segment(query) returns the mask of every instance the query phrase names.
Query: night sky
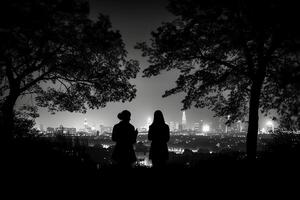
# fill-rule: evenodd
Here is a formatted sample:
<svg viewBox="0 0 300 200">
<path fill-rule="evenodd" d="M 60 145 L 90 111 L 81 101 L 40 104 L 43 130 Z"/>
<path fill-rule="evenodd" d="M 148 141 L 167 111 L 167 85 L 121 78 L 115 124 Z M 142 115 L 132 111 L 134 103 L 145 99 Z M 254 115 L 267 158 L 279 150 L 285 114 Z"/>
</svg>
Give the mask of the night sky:
<svg viewBox="0 0 300 200">
<path fill-rule="evenodd" d="M 146 59 L 141 57 L 141 52 L 134 49 L 134 45 L 138 42 L 146 41 L 150 39 L 150 33 L 154 30 L 164 21 L 169 21 L 174 18 L 165 8 L 167 4 L 167 0 L 154 0 L 150 1 L 136 0 L 128 0 L 124 1 L 118 0 L 90 0 L 90 17 L 94 20 L 99 12 L 109 16 L 112 23 L 113 28 L 120 31 L 128 52 L 128 57 L 139 61 L 141 70 L 136 79 L 131 82 L 136 85 L 137 91 L 136 99 L 128 103 L 108 103 L 105 108 L 97 110 L 90 110 L 85 114 L 65 112 L 61 112 L 51 115 L 46 108 L 39 108 L 40 117 L 36 121 L 37 128 L 41 124 L 45 127 L 57 127 L 61 124 L 66 127 L 83 128 L 83 124 L 85 117 L 88 121 L 89 125 L 94 125 L 96 129 L 99 129 L 99 125 L 112 126 L 118 122 L 117 115 L 122 110 L 127 109 L 132 112 L 131 123 L 136 127 L 141 127 L 145 125 L 148 117 L 153 118 L 153 114 L 155 110 L 160 109 L 164 114 L 166 122 L 174 121 L 181 122 L 181 113 L 183 94 L 170 96 L 166 98 L 162 98 L 164 91 L 175 86 L 175 82 L 178 76 L 178 72 L 174 71 L 164 72 L 157 77 L 147 78 L 142 78 L 142 73 L 143 69 L 147 68 L 149 64 Z M 193 108 L 186 111 L 188 126 L 190 126 L 195 122 L 202 120 L 209 122 L 213 122 L 213 113 L 205 109 L 199 109 Z"/>
</svg>

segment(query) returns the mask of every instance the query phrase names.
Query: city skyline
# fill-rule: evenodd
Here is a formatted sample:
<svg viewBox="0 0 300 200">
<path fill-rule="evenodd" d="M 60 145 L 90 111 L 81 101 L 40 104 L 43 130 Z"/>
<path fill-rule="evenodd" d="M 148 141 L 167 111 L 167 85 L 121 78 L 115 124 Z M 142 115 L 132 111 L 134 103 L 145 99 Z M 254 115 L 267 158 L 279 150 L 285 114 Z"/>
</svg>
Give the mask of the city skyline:
<svg viewBox="0 0 300 200">
<path fill-rule="evenodd" d="M 188 122 L 186 116 L 185 111 L 182 111 L 181 122 L 175 121 L 170 121 L 166 120 L 165 123 L 168 124 L 171 132 L 185 131 L 185 130 L 202 132 L 206 133 L 210 132 L 215 133 L 228 133 L 233 131 L 238 132 L 246 131 L 247 123 L 240 120 L 228 126 L 225 123 L 226 121 L 224 117 L 215 118 L 220 120 L 211 121 L 202 119 L 192 122 Z M 44 129 L 44 124 L 36 124 L 36 128 L 43 132 L 44 131 L 49 128 L 54 129 L 60 128 L 75 129 L 80 132 L 88 132 L 86 133 L 93 132 L 94 135 L 98 131 L 102 132 L 101 128 L 108 128 L 112 130 L 113 125 L 101 124 L 96 124 L 92 122 L 88 122 L 87 118 L 84 118 L 83 124 L 75 126 L 66 126 L 62 124 L 58 126 L 47 126 L 46 125 Z M 270 128 L 274 133 L 274 128 L 279 126 L 275 121 L 268 119 L 267 118 L 263 124 L 260 123 L 260 127 L 259 132 L 266 133 Z M 140 131 L 147 131 L 152 122 L 152 118 L 148 117 L 143 126 L 137 127 Z"/>
</svg>

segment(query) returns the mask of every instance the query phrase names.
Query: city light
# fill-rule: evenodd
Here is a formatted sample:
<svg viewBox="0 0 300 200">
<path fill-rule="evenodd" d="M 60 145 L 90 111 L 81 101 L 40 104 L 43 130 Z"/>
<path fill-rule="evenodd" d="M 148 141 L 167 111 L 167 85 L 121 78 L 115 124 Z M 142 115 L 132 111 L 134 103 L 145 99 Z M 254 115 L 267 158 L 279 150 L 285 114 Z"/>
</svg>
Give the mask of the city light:
<svg viewBox="0 0 300 200">
<path fill-rule="evenodd" d="M 261 131 L 264 135 L 266 132 L 267 132 L 265 128 L 262 128 Z"/>
<path fill-rule="evenodd" d="M 270 120 L 266 122 L 267 127 L 271 127 L 272 128 L 272 132 L 274 132 L 274 124 L 272 120 Z"/>
<path fill-rule="evenodd" d="M 239 123 L 239 132 L 242 132 L 242 127 L 243 129 L 242 124 L 241 120 L 236 121 Z"/>
<path fill-rule="evenodd" d="M 206 124 L 204 126 L 203 124 L 202 131 L 206 133 L 209 132 L 210 128 L 210 126 Z"/>
<path fill-rule="evenodd" d="M 266 122 L 266 125 L 269 127 L 273 127 L 274 123 L 273 125 L 273 122 L 270 120 Z"/>
<path fill-rule="evenodd" d="M 148 131 L 149 127 L 152 123 L 152 119 L 153 118 L 149 117 L 148 116 L 147 121 L 144 128 Z"/>
</svg>

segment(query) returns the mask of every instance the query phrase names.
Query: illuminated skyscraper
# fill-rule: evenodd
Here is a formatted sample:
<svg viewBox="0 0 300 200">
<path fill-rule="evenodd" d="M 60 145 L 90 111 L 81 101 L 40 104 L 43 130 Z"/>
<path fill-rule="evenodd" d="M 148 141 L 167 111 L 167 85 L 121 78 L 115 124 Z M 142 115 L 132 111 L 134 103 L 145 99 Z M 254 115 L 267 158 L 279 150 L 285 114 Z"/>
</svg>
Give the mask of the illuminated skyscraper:
<svg viewBox="0 0 300 200">
<path fill-rule="evenodd" d="M 177 122 L 175 122 L 175 130 L 178 131 L 179 129 L 179 123 Z"/>
<path fill-rule="evenodd" d="M 195 123 L 194 124 L 193 130 L 196 131 L 200 131 L 200 123 L 197 122 Z"/>
<path fill-rule="evenodd" d="M 84 121 L 84 131 L 88 133 L 91 133 L 92 129 L 89 125 L 88 127 L 88 123 L 86 118 Z"/>
<path fill-rule="evenodd" d="M 186 124 L 187 124 L 185 111 L 183 111 L 182 118 L 182 129 L 185 130 L 186 128 Z"/>
<path fill-rule="evenodd" d="M 174 131 L 175 129 L 175 124 L 172 120 L 169 125 L 170 131 Z"/>
<path fill-rule="evenodd" d="M 87 129 L 88 125 L 87 120 L 85 117 L 84 124 L 84 128 Z"/>
<path fill-rule="evenodd" d="M 43 124 L 40 124 L 40 131 L 43 132 L 44 132 L 44 128 Z"/>
</svg>

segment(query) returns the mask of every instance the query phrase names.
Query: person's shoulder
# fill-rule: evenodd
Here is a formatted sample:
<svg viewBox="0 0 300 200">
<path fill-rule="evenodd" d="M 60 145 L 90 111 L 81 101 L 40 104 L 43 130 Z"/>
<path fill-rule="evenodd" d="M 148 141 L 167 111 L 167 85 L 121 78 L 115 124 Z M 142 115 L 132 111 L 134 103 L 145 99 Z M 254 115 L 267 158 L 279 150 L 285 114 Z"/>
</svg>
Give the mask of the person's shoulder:
<svg viewBox="0 0 300 200">
<path fill-rule="evenodd" d="M 116 124 L 112 127 L 114 128 L 117 128 L 121 126 L 120 122 Z"/>
<path fill-rule="evenodd" d="M 130 123 L 129 122 L 129 126 L 131 129 L 135 129 L 135 127 Z"/>
<path fill-rule="evenodd" d="M 150 126 L 149 124 L 149 129 L 151 129 L 155 127 L 155 124 L 151 124 Z"/>
</svg>

